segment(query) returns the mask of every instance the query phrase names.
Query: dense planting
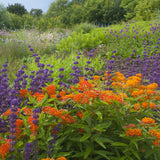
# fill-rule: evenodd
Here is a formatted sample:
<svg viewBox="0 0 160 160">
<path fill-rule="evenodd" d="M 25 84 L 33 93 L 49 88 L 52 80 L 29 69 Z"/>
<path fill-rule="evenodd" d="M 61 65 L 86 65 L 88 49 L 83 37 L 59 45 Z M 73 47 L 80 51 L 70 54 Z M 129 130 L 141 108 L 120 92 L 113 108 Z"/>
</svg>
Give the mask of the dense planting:
<svg viewBox="0 0 160 160">
<path fill-rule="evenodd" d="M 14 81 L 9 80 L 9 72 L 8 68 L 10 64 L 7 60 L 0 71 L 0 139 L 0 159 L 37 160 L 86 160 L 102 160 L 106 159 L 113 160 L 136 160 L 158 160 L 160 156 L 160 124 L 159 126 L 160 119 L 159 115 L 160 109 L 160 93 L 159 89 L 160 83 L 160 52 L 159 47 L 160 39 L 159 38 L 160 24 L 153 24 L 149 26 L 150 33 L 142 30 L 133 28 L 127 24 L 125 29 L 106 29 L 106 34 L 102 28 L 100 38 L 102 35 L 106 43 L 100 43 L 93 46 L 91 41 L 89 45 L 96 48 L 94 49 L 82 51 L 75 54 L 71 54 L 67 57 L 61 55 L 61 60 L 54 56 L 49 57 L 45 56 L 40 56 L 36 53 L 37 49 L 30 44 L 24 44 L 24 46 L 31 56 L 26 57 L 25 61 L 23 60 L 20 68 L 15 75 Z M 75 50 L 79 49 L 76 37 L 72 43 L 76 43 Z M 69 43 L 62 40 L 61 44 L 57 48 L 64 43 Z M 86 36 L 93 35 L 93 31 Z M 6 36 L 4 32 L 0 35 Z M 60 49 L 59 52 L 57 56 L 60 57 Z M 143 33 L 147 34 L 144 37 Z"/>
</svg>

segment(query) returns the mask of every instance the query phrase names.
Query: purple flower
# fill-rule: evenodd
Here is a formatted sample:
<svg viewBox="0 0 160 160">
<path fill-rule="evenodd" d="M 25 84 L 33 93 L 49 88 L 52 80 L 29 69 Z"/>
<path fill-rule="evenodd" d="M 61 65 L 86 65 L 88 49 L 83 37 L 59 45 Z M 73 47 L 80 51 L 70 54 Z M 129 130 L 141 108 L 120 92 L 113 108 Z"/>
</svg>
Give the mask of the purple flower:
<svg viewBox="0 0 160 160">
<path fill-rule="evenodd" d="M 92 55 L 94 54 L 90 53 L 88 55 L 90 58 L 94 56 Z"/>
<path fill-rule="evenodd" d="M 90 61 L 85 62 L 88 64 L 89 64 L 92 62 Z"/>
<path fill-rule="evenodd" d="M 57 77 L 62 78 L 65 76 L 63 74 L 58 74 L 60 75 Z"/>
<path fill-rule="evenodd" d="M 34 51 L 34 49 L 32 48 L 30 48 L 30 51 Z"/>
<path fill-rule="evenodd" d="M 64 71 L 64 68 L 60 68 L 59 71 Z"/>
<path fill-rule="evenodd" d="M 78 55 L 81 55 L 83 53 L 79 52 Z"/>
<path fill-rule="evenodd" d="M 28 48 L 32 47 L 30 46 L 32 45 L 28 45 Z"/>
<path fill-rule="evenodd" d="M 115 51 L 114 49 L 113 53 L 117 53 L 116 49 Z"/>
<path fill-rule="evenodd" d="M 79 63 L 78 61 L 74 61 L 75 66 L 76 64 L 80 64 Z"/>
</svg>

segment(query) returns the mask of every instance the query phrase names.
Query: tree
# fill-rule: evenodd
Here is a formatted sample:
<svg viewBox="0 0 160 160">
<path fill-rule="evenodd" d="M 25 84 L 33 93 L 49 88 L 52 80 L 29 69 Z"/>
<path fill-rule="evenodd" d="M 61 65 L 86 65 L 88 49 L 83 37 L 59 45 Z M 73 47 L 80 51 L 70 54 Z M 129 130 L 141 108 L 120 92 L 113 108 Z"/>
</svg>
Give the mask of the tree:
<svg viewBox="0 0 160 160">
<path fill-rule="evenodd" d="M 129 20 L 135 17 L 136 16 L 135 9 L 135 8 L 138 3 L 138 1 L 142 1 L 140 0 L 122 0 L 121 3 L 121 7 L 123 7 L 126 12 L 126 16 L 125 14 L 126 20 Z"/>
<path fill-rule="evenodd" d="M 5 7 L 1 4 L 0 5 L 0 28 L 5 28 L 3 27 L 11 28 L 12 26 L 12 21 L 10 16 L 8 12 Z"/>
<path fill-rule="evenodd" d="M 11 13 L 13 13 L 21 16 L 27 13 L 27 11 L 24 6 L 18 3 L 17 3 L 10 5 L 11 4 L 8 5 L 7 10 Z"/>
<path fill-rule="evenodd" d="M 30 14 L 31 15 L 35 17 L 39 17 L 42 16 L 43 11 L 40 9 L 31 9 Z"/>
<path fill-rule="evenodd" d="M 135 8 L 136 17 L 134 18 L 146 21 L 153 19 L 155 16 L 156 18 L 156 9 L 160 6 L 158 6 L 160 3 L 160 1 L 155 0 L 149 1 L 151 0 L 141 0 L 141 2 L 140 0 Z"/>
</svg>

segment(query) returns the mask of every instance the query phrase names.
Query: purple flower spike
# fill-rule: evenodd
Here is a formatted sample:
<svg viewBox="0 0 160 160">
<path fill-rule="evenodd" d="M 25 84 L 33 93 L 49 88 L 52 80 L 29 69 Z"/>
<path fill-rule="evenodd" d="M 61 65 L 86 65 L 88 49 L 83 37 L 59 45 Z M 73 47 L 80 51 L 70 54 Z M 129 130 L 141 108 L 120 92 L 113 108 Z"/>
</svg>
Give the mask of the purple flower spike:
<svg viewBox="0 0 160 160">
<path fill-rule="evenodd" d="M 59 71 L 64 71 L 64 68 L 60 68 Z"/>
<path fill-rule="evenodd" d="M 30 48 L 30 51 L 34 51 L 34 49 L 32 48 Z"/>
</svg>

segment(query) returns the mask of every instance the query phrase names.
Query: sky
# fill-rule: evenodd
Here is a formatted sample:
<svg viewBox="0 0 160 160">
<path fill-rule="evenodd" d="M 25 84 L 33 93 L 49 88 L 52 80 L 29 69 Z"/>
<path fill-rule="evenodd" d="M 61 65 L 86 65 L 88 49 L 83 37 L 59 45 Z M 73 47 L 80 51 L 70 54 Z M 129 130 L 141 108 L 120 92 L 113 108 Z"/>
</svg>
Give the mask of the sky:
<svg viewBox="0 0 160 160">
<path fill-rule="evenodd" d="M 50 4 L 55 0 L 0 0 L 0 4 L 3 4 L 6 8 L 8 5 L 9 4 L 20 3 L 22 5 L 26 8 L 29 13 L 32 8 L 35 9 L 42 9 L 43 13 L 46 13 L 49 8 Z"/>
</svg>

